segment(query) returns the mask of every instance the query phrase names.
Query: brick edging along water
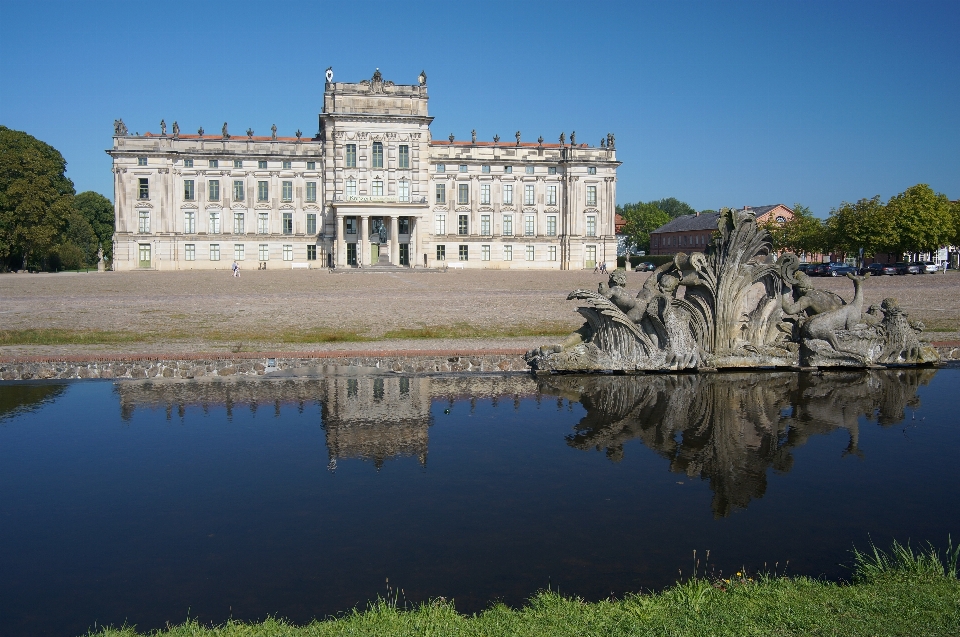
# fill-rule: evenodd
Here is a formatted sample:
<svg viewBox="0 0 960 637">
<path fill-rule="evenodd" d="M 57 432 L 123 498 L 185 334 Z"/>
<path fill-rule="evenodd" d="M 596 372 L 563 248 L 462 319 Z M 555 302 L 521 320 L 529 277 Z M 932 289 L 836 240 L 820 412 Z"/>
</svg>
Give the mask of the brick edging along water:
<svg viewBox="0 0 960 637">
<path fill-rule="evenodd" d="M 7 381 L 43 379 L 120 378 L 132 379 L 151 378 L 189 379 L 203 377 L 242 376 L 259 376 L 275 371 L 331 365 L 375 368 L 387 371 L 411 373 L 528 371 L 521 349 L 506 348 L 478 350 L 372 350 L 350 351 L 229 353 L 207 353 L 159 355 L 67 356 L 52 357 L 36 356 L 0 357 L 0 380 Z M 960 341 L 932 343 L 944 361 L 960 361 Z"/>
</svg>

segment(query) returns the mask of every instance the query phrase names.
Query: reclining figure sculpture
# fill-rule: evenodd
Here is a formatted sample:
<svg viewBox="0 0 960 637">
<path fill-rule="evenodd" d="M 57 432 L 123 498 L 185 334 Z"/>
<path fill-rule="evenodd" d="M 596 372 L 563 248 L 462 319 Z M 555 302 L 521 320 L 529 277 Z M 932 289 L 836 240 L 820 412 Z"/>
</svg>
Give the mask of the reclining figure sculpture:
<svg viewBox="0 0 960 637">
<path fill-rule="evenodd" d="M 859 367 L 930 364 L 940 361 L 936 350 L 919 340 L 922 324 L 909 322 L 893 297 L 863 313 L 863 285 L 868 276 L 849 275 L 856 291 L 850 304 L 832 292 L 816 289 L 805 273 L 799 271 L 799 258 L 788 252 L 774 260 L 770 233 L 757 224 L 753 212 L 723 209 L 718 220 L 718 230 L 705 253 L 679 254 L 655 270 L 635 297 L 625 289 L 626 276 L 623 270 L 614 270 L 607 284 L 600 283 L 597 291 L 575 290 L 566 298 L 585 302 L 578 310 L 587 322 L 560 343 L 532 349 L 524 357 L 533 370 L 545 371 L 666 371 L 734 368 Z"/>
</svg>

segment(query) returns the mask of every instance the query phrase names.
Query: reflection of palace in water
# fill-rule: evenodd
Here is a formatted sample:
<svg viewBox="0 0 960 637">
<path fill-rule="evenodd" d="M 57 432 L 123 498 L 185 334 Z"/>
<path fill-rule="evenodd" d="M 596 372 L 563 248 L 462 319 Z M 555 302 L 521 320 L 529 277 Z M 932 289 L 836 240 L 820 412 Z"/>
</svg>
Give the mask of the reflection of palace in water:
<svg viewBox="0 0 960 637">
<path fill-rule="evenodd" d="M 573 448 L 604 450 L 612 461 L 622 460 L 625 442 L 637 438 L 670 462 L 670 470 L 709 480 L 714 496 L 712 505 L 715 516 L 722 517 L 760 497 L 766 491 L 767 469 L 788 472 L 793 464 L 792 450 L 805 444 L 811 436 L 845 428 L 850 440 L 843 454 L 858 454 L 859 420 L 861 416 L 885 426 L 902 421 L 906 406 L 918 406 L 917 387 L 930 381 L 936 369 L 915 369 L 852 371 L 823 374 L 771 373 L 622 376 L 556 376 L 540 380 L 539 391 L 580 401 L 588 412 L 567 440 Z"/>
<path fill-rule="evenodd" d="M 331 468 L 335 468 L 338 460 L 353 458 L 372 461 L 379 468 L 385 460 L 395 457 L 416 457 L 421 464 L 426 465 L 432 402 L 511 398 L 515 401 L 536 391 L 536 382 L 528 376 L 415 377 L 386 374 L 352 374 L 341 373 L 318 378 L 292 377 L 274 380 L 270 379 L 179 382 L 122 382 L 117 385 L 123 418 L 129 420 L 136 408 L 164 409 L 170 419 L 175 411 L 182 419 L 188 407 L 225 407 L 229 419 L 238 408 L 256 410 L 269 407 L 278 417 L 283 406 L 296 406 L 301 412 L 306 404 L 319 404 Z"/>
</svg>

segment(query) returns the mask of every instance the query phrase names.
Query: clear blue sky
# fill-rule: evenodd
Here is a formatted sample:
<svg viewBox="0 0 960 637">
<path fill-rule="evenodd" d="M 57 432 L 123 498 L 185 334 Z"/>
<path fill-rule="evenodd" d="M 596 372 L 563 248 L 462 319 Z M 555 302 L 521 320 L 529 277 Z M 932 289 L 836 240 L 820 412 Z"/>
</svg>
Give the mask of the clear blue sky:
<svg viewBox="0 0 960 637">
<path fill-rule="evenodd" d="M 30 133 L 61 150 L 78 191 L 93 189 L 113 198 L 109 156 L 113 119 L 122 117 L 132 132 L 159 131 L 159 119 L 178 120 L 183 131 L 218 131 L 225 120 L 236 135 L 250 127 L 264 135 L 275 122 L 281 134 L 315 133 L 322 102 L 324 68 L 333 66 L 338 81 L 366 80 L 378 66 L 387 80 L 413 84 L 422 68 L 428 73 L 434 136 L 467 138 L 474 127 L 480 139 L 510 138 L 518 128 L 528 140 L 576 131 L 578 141 L 595 144 L 608 132 L 615 132 L 619 159 L 618 202 L 623 203 L 674 196 L 698 208 L 802 202 L 821 216 L 840 203 L 878 194 L 885 198 L 923 181 L 954 199 L 960 197 L 960 2 L 717 1 L 713 2 L 211 2 L 54 2 L 0 0 L 1 124 Z"/>
</svg>

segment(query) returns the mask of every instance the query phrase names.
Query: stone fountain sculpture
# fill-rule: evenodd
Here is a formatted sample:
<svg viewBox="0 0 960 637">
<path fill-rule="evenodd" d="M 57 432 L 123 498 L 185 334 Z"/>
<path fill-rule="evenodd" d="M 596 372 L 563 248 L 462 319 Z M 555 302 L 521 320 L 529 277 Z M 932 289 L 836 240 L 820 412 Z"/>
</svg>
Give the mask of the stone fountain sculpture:
<svg viewBox="0 0 960 637">
<path fill-rule="evenodd" d="M 893 297 L 863 312 L 863 287 L 868 276 L 847 275 L 854 283 L 854 296 L 849 302 L 828 291 L 816 289 L 806 275 L 799 271 L 799 259 L 791 252 L 774 259 L 771 237 L 750 211 L 723 209 L 718 218 L 718 229 L 705 253 L 678 253 L 672 261 L 656 269 L 635 297 L 625 289 L 626 277 L 622 270 L 613 271 L 607 284 L 600 283 L 597 291 L 575 290 L 567 298 L 585 303 L 578 309 L 587 323 L 560 343 L 531 350 L 524 358 L 535 371 L 587 372 L 622 371 L 626 372 L 739 368 L 858 367 L 931 364 L 940 361 L 936 350 L 919 340 L 922 324 L 910 322 Z"/>
</svg>

